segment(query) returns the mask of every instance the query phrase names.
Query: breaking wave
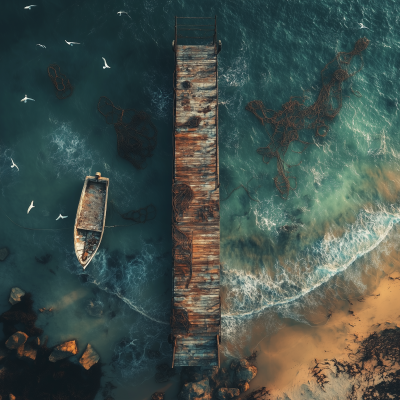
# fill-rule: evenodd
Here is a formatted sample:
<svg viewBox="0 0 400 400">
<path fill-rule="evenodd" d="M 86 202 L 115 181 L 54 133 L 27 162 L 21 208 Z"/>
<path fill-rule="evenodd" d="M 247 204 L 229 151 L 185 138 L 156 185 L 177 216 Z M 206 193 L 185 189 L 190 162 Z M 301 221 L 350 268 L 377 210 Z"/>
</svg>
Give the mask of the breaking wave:
<svg viewBox="0 0 400 400">
<path fill-rule="evenodd" d="M 284 306 L 297 301 L 327 282 L 336 275 L 348 269 L 356 260 L 372 251 L 387 238 L 394 225 L 400 221 L 400 213 L 392 213 L 381 211 L 373 213 L 363 210 L 359 214 L 355 223 L 348 226 L 343 236 L 338 238 L 328 233 L 325 237 L 314 244 L 309 250 L 304 252 L 294 261 L 287 261 L 286 266 L 276 260 L 273 270 L 273 275 L 265 271 L 255 274 L 232 269 L 225 271 L 222 275 L 222 283 L 227 293 L 226 304 L 227 312 L 223 315 L 223 319 L 238 319 L 255 316 L 272 307 Z M 385 251 L 384 245 L 381 251 Z"/>
</svg>

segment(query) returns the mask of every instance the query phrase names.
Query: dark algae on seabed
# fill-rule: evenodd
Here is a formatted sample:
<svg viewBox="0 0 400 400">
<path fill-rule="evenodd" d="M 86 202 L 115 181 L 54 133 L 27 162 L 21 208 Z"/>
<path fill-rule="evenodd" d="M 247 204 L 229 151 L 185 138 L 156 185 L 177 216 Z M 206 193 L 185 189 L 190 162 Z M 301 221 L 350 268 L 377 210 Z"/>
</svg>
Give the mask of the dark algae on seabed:
<svg viewBox="0 0 400 400">
<path fill-rule="evenodd" d="M 291 190 L 295 190 L 297 186 L 297 178 L 289 173 L 289 169 L 294 166 L 286 163 L 284 158 L 291 142 L 299 142 L 304 148 L 297 153 L 302 153 L 312 141 L 299 138 L 299 130 L 313 130 L 316 137 L 325 137 L 329 129 L 328 123 L 338 115 L 342 107 L 343 87 L 344 82 L 351 78 L 363 68 L 362 52 L 369 46 L 369 41 L 366 37 L 358 39 L 352 52 L 340 52 L 336 54 L 335 58 L 325 65 L 321 72 L 322 87 L 316 100 L 311 106 L 306 106 L 307 96 L 297 97 L 291 97 L 288 102 L 284 103 L 279 111 L 266 108 L 261 100 L 253 100 L 246 105 L 246 109 L 254 114 L 263 125 L 268 124 L 272 125 L 272 133 L 266 128 L 270 141 L 269 145 L 257 149 L 257 153 L 261 155 L 263 162 L 267 164 L 276 157 L 277 165 L 277 174 L 274 178 L 275 185 L 283 199 L 287 199 Z M 358 58 L 358 63 L 352 62 L 354 58 Z M 355 94 L 350 86 L 351 91 Z"/>
<path fill-rule="evenodd" d="M 317 362 L 311 370 L 312 375 L 323 390 L 330 382 L 329 371 L 333 372 L 337 378 L 339 375 L 346 374 L 352 381 L 352 387 L 350 392 L 347 397 L 348 400 L 355 400 L 359 399 L 368 400 L 378 399 L 383 400 L 398 399 L 400 395 L 400 369 L 398 368 L 400 364 L 400 328 L 391 328 L 379 332 L 374 332 L 361 342 L 357 350 L 353 353 L 349 354 L 351 361 L 333 359 L 322 362 Z"/>
<path fill-rule="evenodd" d="M 150 115 L 143 111 L 139 111 L 132 109 L 123 109 L 119 106 L 115 106 L 112 101 L 103 96 L 99 100 L 97 106 L 98 110 L 105 118 L 107 124 L 113 124 L 117 137 L 117 147 L 119 156 L 129 161 L 136 169 L 145 169 L 147 158 L 152 157 L 157 144 L 157 130 L 151 119 Z"/>
</svg>

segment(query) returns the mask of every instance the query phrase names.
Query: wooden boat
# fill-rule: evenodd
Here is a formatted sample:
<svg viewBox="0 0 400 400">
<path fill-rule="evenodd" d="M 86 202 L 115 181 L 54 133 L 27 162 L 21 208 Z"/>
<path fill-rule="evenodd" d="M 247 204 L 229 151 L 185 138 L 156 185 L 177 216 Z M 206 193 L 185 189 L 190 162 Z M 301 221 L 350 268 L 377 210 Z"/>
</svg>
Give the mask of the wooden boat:
<svg viewBox="0 0 400 400">
<path fill-rule="evenodd" d="M 94 176 L 86 176 L 78 207 L 74 229 L 74 244 L 76 256 L 81 265 L 85 269 L 96 253 L 100 245 L 104 230 L 106 215 L 109 182 L 108 178 L 101 177 L 101 173 L 97 172 Z"/>
</svg>

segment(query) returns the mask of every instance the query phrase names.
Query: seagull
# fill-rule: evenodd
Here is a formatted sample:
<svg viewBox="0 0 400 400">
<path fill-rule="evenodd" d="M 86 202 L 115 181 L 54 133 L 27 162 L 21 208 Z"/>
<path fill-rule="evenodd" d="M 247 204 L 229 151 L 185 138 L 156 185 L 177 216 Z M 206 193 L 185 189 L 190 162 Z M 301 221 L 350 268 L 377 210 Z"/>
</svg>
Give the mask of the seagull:
<svg viewBox="0 0 400 400">
<path fill-rule="evenodd" d="M 75 44 L 79 44 L 81 43 L 73 42 L 69 42 L 65 40 L 65 41 L 68 45 L 73 46 Z"/>
<path fill-rule="evenodd" d="M 361 26 L 360 27 L 359 29 L 364 29 L 362 28 L 366 29 L 370 29 L 369 28 L 365 26 L 361 23 L 357 23 Z"/>
<path fill-rule="evenodd" d="M 37 44 L 35 45 L 43 48 L 46 48 L 46 46 L 41 44 Z"/>
<path fill-rule="evenodd" d="M 19 171 L 19 170 L 18 166 L 14 163 L 13 159 L 11 158 L 12 163 L 11 168 L 12 168 L 16 167 L 18 171 Z"/>
<path fill-rule="evenodd" d="M 21 102 L 27 103 L 27 100 L 36 101 L 34 99 L 30 98 L 27 97 L 27 94 L 25 94 L 25 96 L 22 100 L 21 98 Z"/>
<path fill-rule="evenodd" d="M 101 58 L 104 60 L 104 64 L 106 64 L 102 67 L 104 68 L 102 69 L 111 68 L 107 63 L 105 58 L 103 57 Z"/>
<path fill-rule="evenodd" d="M 55 219 L 58 220 L 61 218 L 62 219 L 69 217 L 67 216 L 62 216 L 61 214 Z"/>
<path fill-rule="evenodd" d="M 36 6 L 38 5 L 30 5 L 23 8 L 26 9 L 31 10 L 31 8 Z"/>
<path fill-rule="evenodd" d="M 31 209 L 35 207 L 33 204 L 34 201 L 32 201 L 27 211 L 27 215 L 29 213 Z"/>
<path fill-rule="evenodd" d="M 116 13 L 120 16 L 122 16 L 122 14 L 126 14 L 130 19 L 132 19 L 126 11 L 120 11 Z"/>
</svg>

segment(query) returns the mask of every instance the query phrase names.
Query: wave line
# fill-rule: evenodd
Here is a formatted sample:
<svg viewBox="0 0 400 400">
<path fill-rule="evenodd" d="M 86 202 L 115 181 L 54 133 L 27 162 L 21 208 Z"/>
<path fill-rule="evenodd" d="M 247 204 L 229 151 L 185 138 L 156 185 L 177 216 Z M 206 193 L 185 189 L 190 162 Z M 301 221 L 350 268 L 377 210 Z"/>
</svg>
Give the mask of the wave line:
<svg viewBox="0 0 400 400">
<path fill-rule="evenodd" d="M 277 302 L 273 304 L 267 304 L 255 310 L 250 311 L 243 313 L 235 313 L 233 314 L 229 313 L 221 315 L 221 318 L 232 319 L 244 317 L 250 317 L 259 314 L 269 307 L 284 305 L 295 301 L 319 287 L 340 272 L 342 272 L 346 269 L 352 264 L 359 258 L 373 250 L 384 240 L 390 231 L 393 227 L 394 223 L 395 222 L 391 221 L 381 237 L 380 237 L 369 247 L 364 251 L 355 255 L 345 264 L 330 275 L 328 275 L 315 284 L 312 288 L 308 289 L 304 289 L 298 294 L 288 299 L 282 300 Z"/>
</svg>

